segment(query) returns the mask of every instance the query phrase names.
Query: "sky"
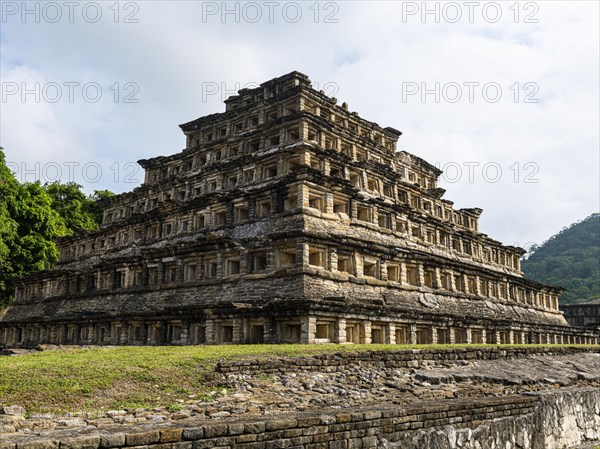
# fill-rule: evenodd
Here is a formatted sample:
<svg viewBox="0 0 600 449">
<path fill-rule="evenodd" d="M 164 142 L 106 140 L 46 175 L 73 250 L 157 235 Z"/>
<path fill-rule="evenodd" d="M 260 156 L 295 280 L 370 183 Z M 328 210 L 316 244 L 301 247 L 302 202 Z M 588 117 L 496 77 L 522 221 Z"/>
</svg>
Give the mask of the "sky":
<svg viewBox="0 0 600 449">
<path fill-rule="evenodd" d="M 0 141 L 10 167 L 20 181 L 76 181 L 89 193 L 97 189 L 128 192 L 144 181 L 137 160 L 180 152 L 186 143 L 178 125 L 224 109 L 223 99 L 243 89 L 295 70 L 308 74 L 314 87 L 343 102 L 365 119 L 403 131 L 397 149 L 410 152 L 445 170 L 439 181 L 456 208 L 481 207 L 480 230 L 503 243 L 528 248 L 600 209 L 599 1 L 477 2 L 378 2 L 374 1 L 298 2 L 85 1 L 63 2 L 0 1 Z"/>
</svg>

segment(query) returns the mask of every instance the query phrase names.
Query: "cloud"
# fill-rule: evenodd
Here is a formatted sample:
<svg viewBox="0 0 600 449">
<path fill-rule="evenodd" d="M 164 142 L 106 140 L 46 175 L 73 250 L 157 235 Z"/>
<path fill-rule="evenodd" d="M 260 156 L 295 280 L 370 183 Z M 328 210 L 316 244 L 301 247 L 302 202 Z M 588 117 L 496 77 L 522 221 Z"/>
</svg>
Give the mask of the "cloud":
<svg viewBox="0 0 600 449">
<path fill-rule="evenodd" d="M 480 2 L 470 23 L 463 1 L 461 20 L 451 24 L 449 3 L 429 2 L 427 8 L 439 8 L 440 20 L 435 22 L 435 15 L 407 14 L 406 7 L 421 7 L 422 2 L 300 2 L 301 18 L 294 23 L 291 2 L 279 2 L 269 22 L 267 8 L 262 2 L 261 19 L 252 24 L 247 3 L 228 3 L 229 13 L 223 22 L 221 2 L 134 2 L 137 8 L 125 10 L 125 3 L 120 3 L 117 22 L 109 3 L 100 3 L 103 17 L 95 24 L 76 14 L 73 23 L 7 19 L 2 25 L 0 70 L 3 86 L 10 83 L 96 83 L 102 87 L 102 99 L 94 103 L 86 101 L 79 89 L 74 102 L 62 101 L 55 103 L 16 100 L 14 96 L 0 104 L 0 139 L 10 161 L 32 167 L 38 162 L 98 164 L 103 174 L 95 183 L 78 167 L 76 180 L 88 189 L 107 188 L 116 191 L 130 191 L 143 176 L 128 164 L 142 158 L 181 151 L 185 142 L 177 125 L 207 114 L 223 111 L 222 97 L 249 83 L 257 83 L 298 69 L 366 119 L 404 131 L 398 146 L 441 166 L 462 168 L 459 180 L 449 173 L 440 182 L 457 207 L 483 207 L 480 230 L 509 244 L 542 241 L 565 226 L 599 209 L 599 31 L 597 2 L 519 2 L 517 21 L 514 3 L 499 3 L 503 17 L 496 22 L 490 21 L 491 2 Z M 495 104 L 484 97 L 498 85 L 503 92 Z M 438 82 L 440 98 L 431 93 L 421 98 L 422 89 L 435 90 Z M 462 88 L 460 101 L 450 101 L 458 86 Z M 477 83 L 471 103 L 467 83 Z M 407 89 L 416 85 L 420 93 L 407 96 Z M 124 102 L 128 93 L 138 102 Z M 498 180 L 493 177 L 498 166 L 502 172 Z M 206 14 L 216 4 L 218 14 Z M 219 90 L 207 96 L 207 86 Z M 137 21 L 125 24 L 127 14 Z"/>
</svg>

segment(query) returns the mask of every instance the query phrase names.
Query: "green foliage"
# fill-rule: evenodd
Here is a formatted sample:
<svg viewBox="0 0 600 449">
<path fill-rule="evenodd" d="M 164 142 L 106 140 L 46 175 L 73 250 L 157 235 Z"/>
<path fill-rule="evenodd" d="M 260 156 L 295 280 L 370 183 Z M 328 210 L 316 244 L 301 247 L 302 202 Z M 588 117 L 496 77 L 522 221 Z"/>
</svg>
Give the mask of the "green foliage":
<svg viewBox="0 0 600 449">
<path fill-rule="evenodd" d="M 12 266 L 10 262 L 11 249 L 14 245 L 14 241 L 18 238 L 18 224 L 13 218 L 9 210 L 9 205 L 14 202 L 18 191 L 18 184 L 14 177 L 6 165 L 3 151 L 0 146 L 0 306 L 9 300 L 9 294 L 10 288 L 8 281 L 14 274 Z"/>
<path fill-rule="evenodd" d="M 17 273 L 24 274 L 30 271 L 36 271 L 48 268 L 57 260 L 58 250 L 52 239 L 66 235 L 67 231 L 64 221 L 58 213 L 52 209 L 52 199 L 40 184 L 36 182 L 19 185 L 14 202 L 8 203 L 8 210 L 11 217 L 18 225 L 16 238 L 12 242 L 12 247 L 10 251 L 10 260 Z"/>
<path fill-rule="evenodd" d="M 58 182 L 45 185 L 45 189 L 52 199 L 52 208 L 64 219 L 69 235 L 78 229 L 87 230 L 93 230 L 98 228 L 99 224 L 96 220 L 96 204 L 81 191 L 81 186 L 73 182 L 62 184 Z"/>
<path fill-rule="evenodd" d="M 61 184 L 57 183 L 42 185 L 38 182 L 21 184 L 8 169 L 2 147 L 0 147 L 0 309 L 9 304 L 12 298 L 14 280 L 28 273 L 49 268 L 58 259 L 58 249 L 54 240 L 58 237 L 71 235 L 78 229 L 90 230 L 97 229 L 102 220 L 102 212 L 95 200 L 108 197 L 113 193 L 106 191 L 97 191 L 90 197 L 81 192 L 81 186 L 74 183 Z"/>
<path fill-rule="evenodd" d="M 49 268 L 58 258 L 58 249 L 52 239 L 66 235 L 67 231 L 64 221 L 58 213 L 52 209 L 52 200 L 50 196 L 39 183 L 30 183 L 20 184 L 6 167 L 3 151 L 0 149 L 0 278 L 0 307 L 9 303 L 12 297 L 13 288 L 12 280 L 29 272 Z"/>
<path fill-rule="evenodd" d="M 171 404 L 166 407 L 166 409 L 170 412 L 177 412 L 181 411 L 182 407 L 180 405 L 176 404 Z"/>
<path fill-rule="evenodd" d="M 546 284 L 562 286 L 568 290 L 560 296 L 560 303 L 576 303 L 600 297 L 600 214 L 596 213 L 579 222 L 571 225 L 552 237 L 541 245 L 532 247 L 522 263 L 522 269 L 526 277 Z"/>
<path fill-rule="evenodd" d="M 39 183 L 30 183 L 20 184 L 6 166 L 4 154 L 0 146 L 0 303 L 0 307 L 9 303 L 12 297 L 12 282 L 16 277 L 21 276 L 29 272 L 47 268 L 57 259 L 58 251 L 52 239 L 56 237 L 65 235 L 66 229 L 63 219 L 51 207 L 52 201 L 49 195 Z"/>
<path fill-rule="evenodd" d="M 89 211 L 93 216 L 95 221 L 99 226 L 102 222 L 103 214 L 102 208 L 98 204 L 99 201 L 105 199 L 110 198 L 115 196 L 115 194 L 108 190 L 95 190 L 93 194 L 88 199 L 89 203 Z"/>
</svg>

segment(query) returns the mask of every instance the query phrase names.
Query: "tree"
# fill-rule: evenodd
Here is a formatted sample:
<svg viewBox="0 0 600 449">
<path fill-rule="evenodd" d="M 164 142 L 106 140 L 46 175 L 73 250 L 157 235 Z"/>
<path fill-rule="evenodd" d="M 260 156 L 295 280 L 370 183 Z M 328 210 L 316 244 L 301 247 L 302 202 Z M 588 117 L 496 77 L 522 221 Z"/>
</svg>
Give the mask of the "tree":
<svg viewBox="0 0 600 449">
<path fill-rule="evenodd" d="M 102 210 L 95 201 L 115 195 L 107 190 L 97 191 L 87 197 L 81 190 L 81 186 L 74 183 L 61 184 L 57 182 L 42 186 L 39 182 L 20 184 L 6 165 L 4 150 L 0 146 L 0 308 L 9 304 L 12 299 L 15 279 L 31 272 L 49 268 L 58 260 L 58 249 L 54 239 L 71 234 L 80 229 L 89 230 L 98 229 L 102 219 Z"/>
<path fill-rule="evenodd" d="M 96 204 L 94 200 L 84 194 L 80 189 L 83 187 L 73 182 L 62 184 L 59 182 L 55 182 L 43 186 L 52 199 L 52 207 L 64 220 L 70 236 L 77 229 L 88 230 L 98 229 L 99 223 L 97 219 L 98 212 Z"/>
<path fill-rule="evenodd" d="M 0 301 L 0 305 L 6 305 L 12 300 L 13 283 L 16 278 L 29 272 L 49 268 L 58 259 L 58 250 L 53 238 L 66 235 L 67 231 L 64 220 L 57 212 L 52 209 L 52 200 L 50 196 L 38 182 L 21 184 L 17 181 L 6 165 L 3 149 L 0 146 Z"/>
<path fill-rule="evenodd" d="M 95 190 L 93 194 L 88 198 L 93 201 L 92 205 L 90 206 L 90 210 L 93 215 L 98 226 L 102 223 L 103 215 L 103 209 L 99 206 L 98 202 L 105 199 L 110 198 L 115 196 L 115 194 L 108 190 Z"/>
<path fill-rule="evenodd" d="M 11 249 L 18 236 L 17 232 L 18 224 L 11 215 L 9 209 L 9 204 L 15 201 L 18 189 L 18 183 L 6 165 L 4 153 L 2 147 L 0 147 L 0 308 L 4 302 L 8 302 L 10 288 L 9 281 L 13 276 L 12 264 L 10 262 Z"/>
<path fill-rule="evenodd" d="M 68 232 L 64 221 L 58 212 L 52 209 L 52 199 L 39 182 L 21 184 L 15 202 L 9 205 L 9 212 L 18 225 L 18 240 L 11 250 L 11 261 L 20 274 L 49 268 L 58 258 L 58 250 L 53 238 L 66 236 Z"/>
</svg>

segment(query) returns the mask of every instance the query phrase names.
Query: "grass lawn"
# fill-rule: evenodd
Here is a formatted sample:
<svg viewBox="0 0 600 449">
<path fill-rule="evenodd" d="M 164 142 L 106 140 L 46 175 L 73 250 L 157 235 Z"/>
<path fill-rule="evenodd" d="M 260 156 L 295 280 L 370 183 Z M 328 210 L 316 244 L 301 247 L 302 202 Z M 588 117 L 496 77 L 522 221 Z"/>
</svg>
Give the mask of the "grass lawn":
<svg viewBox="0 0 600 449">
<path fill-rule="evenodd" d="M 204 382 L 204 374 L 213 371 L 218 360 L 265 357 L 297 356 L 336 351 L 419 349 L 449 347 L 442 345 L 412 346 L 386 345 L 329 345 L 226 345 L 214 346 L 136 347 L 132 346 L 55 350 L 19 356 L 0 356 L 0 405 L 21 405 L 31 412 L 99 411 L 112 409 L 173 406 L 179 401 L 195 396 L 195 400 L 210 400 L 208 395 L 214 387 Z M 454 348 L 468 345 L 453 345 Z"/>
</svg>

